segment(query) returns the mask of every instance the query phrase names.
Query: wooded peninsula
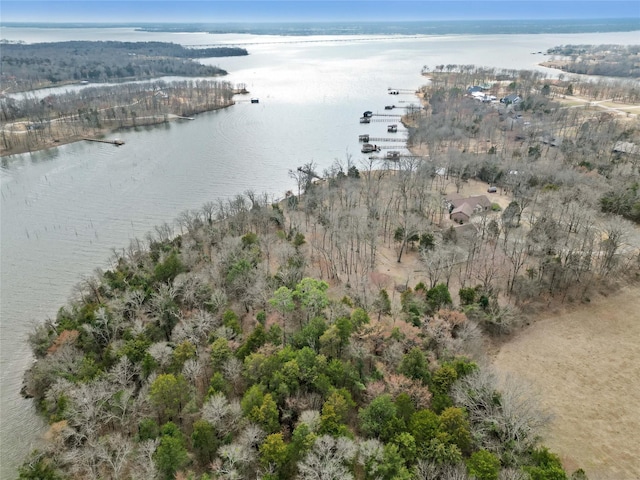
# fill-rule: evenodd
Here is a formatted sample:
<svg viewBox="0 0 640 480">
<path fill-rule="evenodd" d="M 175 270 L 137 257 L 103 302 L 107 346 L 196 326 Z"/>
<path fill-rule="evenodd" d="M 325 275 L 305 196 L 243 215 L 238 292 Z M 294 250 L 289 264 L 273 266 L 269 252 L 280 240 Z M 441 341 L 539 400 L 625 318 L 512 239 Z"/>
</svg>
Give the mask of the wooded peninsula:
<svg viewBox="0 0 640 480">
<path fill-rule="evenodd" d="M 51 442 L 22 465 L 19 478 L 172 479 L 372 479 L 585 480 L 585 471 L 566 472 L 559 457 L 540 443 L 550 416 L 531 390 L 513 379 L 504 379 L 486 364 L 487 345 L 512 333 L 550 303 L 588 303 L 593 290 L 611 289 L 640 277 L 640 245 L 637 229 L 640 127 L 626 109 L 638 93 L 626 83 L 586 83 L 574 79 L 550 80 L 540 73 L 450 65 L 423 70 L 432 80 L 418 92 L 424 107 L 404 117 L 412 153 L 393 160 L 371 157 L 356 164 L 350 156 L 320 173 L 313 161 L 289 172 L 299 187 L 280 202 L 252 191 L 192 209 L 114 254 L 109 268 L 79 282 L 74 299 L 28 338 L 37 360 L 26 376 L 24 390 L 51 424 Z M 471 185 L 480 186 L 477 194 L 465 197 L 458 193 Z"/>
<path fill-rule="evenodd" d="M 187 118 L 195 114 L 233 105 L 233 94 L 244 92 L 227 82 L 203 79 L 166 82 L 161 80 L 145 83 L 134 83 L 130 81 L 149 79 L 170 75 L 185 77 L 219 77 L 228 73 L 217 67 L 207 66 L 191 59 L 228 56 L 247 55 L 246 49 L 231 47 L 189 49 L 177 44 L 156 42 L 96 42 L 74 41 L 70 42 L 31 44 L 27 45 L 6 43 L 2 45 L 2 83 L 5 93 L 76 83 L 88 84 L 80 90 L 42 97 L 26 92 L 22 95 L 3 96 L 0 100 L 0 119 L 2 123 L 0 149 L 0 156 L 34 151 L 84 139 L 98 139 L 118 129 L 163 123 L 178 118 Z M 129 82 L 110 86 L 99 86 L 104 82 Z"/>
</svg>

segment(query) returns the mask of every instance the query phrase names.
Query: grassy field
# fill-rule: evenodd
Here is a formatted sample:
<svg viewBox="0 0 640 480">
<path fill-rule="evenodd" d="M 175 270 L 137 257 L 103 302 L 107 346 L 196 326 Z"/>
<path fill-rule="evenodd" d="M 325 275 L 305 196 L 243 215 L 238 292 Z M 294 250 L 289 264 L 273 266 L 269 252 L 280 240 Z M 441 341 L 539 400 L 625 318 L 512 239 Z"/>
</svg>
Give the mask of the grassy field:
<svg viewBox="0 0 640 480">
<path fill-rule="evenodd" d="M 607 297 L 593 298 L 591 303 L 562 309 L 546 313 L 499 348 L 492 363 L 499 371 L 511 373 L 531 383 L 539 392 L 544 405 L 552 414 L 554 418 L 543 441 L 555 452 L 559 453 L 568 472 L 583 467 L 590 480 L 631 480 L 640 478 L 640 351 L 640 286 L 633 286 Z"/>
</svg>

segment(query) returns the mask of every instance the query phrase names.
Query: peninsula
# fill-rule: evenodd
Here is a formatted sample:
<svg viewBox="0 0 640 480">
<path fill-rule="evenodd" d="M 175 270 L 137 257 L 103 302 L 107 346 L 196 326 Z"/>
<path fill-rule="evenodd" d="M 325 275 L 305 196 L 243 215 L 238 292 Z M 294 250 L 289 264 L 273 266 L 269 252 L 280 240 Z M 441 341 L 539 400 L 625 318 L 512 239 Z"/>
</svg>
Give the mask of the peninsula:
<svg viewBox="0 0 640 480">
<path fill-rule="evenodd" d="M 204 65 L 192 59 L 228 56 L 248 55 L 245 49 L 234 47 L 202 48 L 187 48 L 173 43 L 153 42 L 98 42 L 74 41 L 67 42 L 32 44 L 4 43 L 2 47 L 2 79 L 3 89 L 0 100 L 0 120 L 2 124 L 0 150 L 2 156 L 39 150 L 84 139 L 99 139 L 118 129 L 161 123 L 233 105 L 233 93 L 245 93 L 243 86 L 236 88 L 228 82 L 206 79 L 226 75 L 226 71 L 214 66 Z M 82 89 L 44 96 L 29 94 L 32 90 L 72 84 L 85 85 Z M 167 75 L 185 77 L 204 77 L 204 79 L 167 82 L 157 78 Z M 147 83 L 130 83 L 138 80 L 151 80 Z M 21 97 L 15 92 L 26 92 Z"/>
</svg>

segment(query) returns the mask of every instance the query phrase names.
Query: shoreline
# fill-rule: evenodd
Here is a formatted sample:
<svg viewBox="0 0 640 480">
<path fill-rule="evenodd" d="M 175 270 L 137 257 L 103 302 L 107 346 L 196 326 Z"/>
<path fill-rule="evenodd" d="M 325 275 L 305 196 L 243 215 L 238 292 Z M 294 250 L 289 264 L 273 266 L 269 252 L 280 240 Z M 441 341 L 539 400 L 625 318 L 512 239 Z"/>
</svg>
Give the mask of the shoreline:
<svg viewBox="0 0 640 480">
<path fill-rule="evenodd" d="M 13 148 L 9 150 L 2 150 L 0 157 L 3 161 L 8 157 L 30 153 L 34 153 L 85 140 L 106 140 L 105 137 L 122 131 L 126 131 L 140 127 L 145 127 L 159 125 L 178 120 L 194 120 L 193 116 L 203 113 L 219 110 L 233 106 L 236 102 L 232 100 L 229 104 L 212 108 L 196 109 L 187 116 L 170 113 L 163 115 L 160 120 L 158 115 L 138 118 L 135 125 L 120 126 L 115 128 L 104 127 L 93 133 L 86 133 L 58 138 L 49 138 L 34 148 Z M 150 120 L 145 123 L 145 119 Z"/>
</svg>

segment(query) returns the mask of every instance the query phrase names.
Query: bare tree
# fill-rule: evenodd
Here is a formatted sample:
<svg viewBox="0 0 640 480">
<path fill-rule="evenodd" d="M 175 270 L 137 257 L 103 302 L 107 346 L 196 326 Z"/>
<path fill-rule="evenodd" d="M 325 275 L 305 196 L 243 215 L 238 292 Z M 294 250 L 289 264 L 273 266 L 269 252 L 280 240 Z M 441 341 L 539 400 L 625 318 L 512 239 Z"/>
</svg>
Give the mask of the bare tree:
<svg viewBox="0 0 640 480">
<path fill-rule="evenodd" d="M 456 382 L 452 390 L 452 395 L 456 404 L 465 408 L 469 414 L 469 418 L 473 431 L 483 448 L 500 454 L 506 449 L 510 449 L 517 454 L 522 454 L 535 446 L 541 433 L 541 429 L 549 422 L 550 416 L 541 409 L 540 404 L 530 387 L 510 376 L 500 380 L 497 375 L 488 369 L 480 369 L 464 377 Z"/>
<path fill-rule="evenodd" d="M 351 463 L 355 457 L 357 452 L 357 447 L 353 441 L 345 437 L 335 438 L 325 435 L 318 438 L 311 450 L 302 461 L 298 462 L 299 478 L 302 480 L 352 480 L 354 477 L 347 464 Z"/>
</svg>

